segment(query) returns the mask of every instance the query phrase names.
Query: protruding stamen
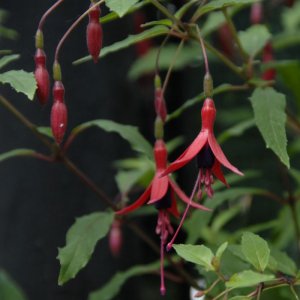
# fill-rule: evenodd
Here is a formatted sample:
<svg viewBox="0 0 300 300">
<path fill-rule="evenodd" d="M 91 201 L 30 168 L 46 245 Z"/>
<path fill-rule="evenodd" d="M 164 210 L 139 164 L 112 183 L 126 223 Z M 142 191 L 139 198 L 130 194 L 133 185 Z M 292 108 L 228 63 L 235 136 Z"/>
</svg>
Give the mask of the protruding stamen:
<svg viewBox="0 0 300 300">
<path fill-rule="evenodd" d="M 196 182 L 193 189 L 191 196 L 190 196 L 188 205 L 187 205 L 181 220 L 179 225 L 177 229 L 170 242 L 168 243 L 166 248 L 168 252 L 172 247 L 174 242 L 180 230 L 187 215 L 187 213 L 191 205 L 193 199 L 195 195 L 197 188 L 199 184 L 200 178 L 200 171 L 197 177 Z"/>
</svg>

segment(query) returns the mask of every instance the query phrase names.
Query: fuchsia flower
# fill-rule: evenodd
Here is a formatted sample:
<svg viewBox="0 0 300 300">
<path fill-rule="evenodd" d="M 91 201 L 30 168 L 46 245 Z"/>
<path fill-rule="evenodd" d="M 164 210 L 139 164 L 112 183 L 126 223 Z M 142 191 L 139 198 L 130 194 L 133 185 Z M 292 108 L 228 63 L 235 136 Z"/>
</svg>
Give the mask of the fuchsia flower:
<svg viewBox="0 0 300 300">
<path fill-rule="evenodd" d="M 159 211 L 156 229 L 156 234 L 160 235 L 161 243 L 161 270 L 161 284 L 160 291 L 163 296 L 166 291 L 164 281 L 164 269 L 163 265 L 164 259 L 164 250 L 169 234 L 173 234 L 173 229 L 170 222 L 169 213 L 173 214 L 175 217 L 179 217 L 175 196 L 175 194 L 184 202 L 198 209 L 209 211 L 209 209 L 197 203 L 191 202 L 189 198 L 169 176 L 161 176 L 164 171 L 165 171 L 167 162 L 167 151 L 163 140 L 160 139 L 156 141 L 154 148 L 154 154 L 156 166 L 156 170 L 154 178 L 143 194 L 132 204 L 115 213 L 119 215 L 131 212 L 135 210 L 147 202 L 149 204 L 155 204 L 155 206 Z"/>
<path fill-rule="evenodd" d="M 204 186 L 206 192 L 209 197 L 213 197 L 213 191 L 212 187 L 213 179 L 213 175 L 226 185 L 228 185 L 221 169 L 221 165 L 222 165 L 231 171 L 239 175 L 244 175 L 239 170 L 228 161 L 217 141 L 214 135 L 213 129 L 216 115 L 216 111 L 213 99 L 207 98 L 204 102 L 201 112 L 202 120 L 202 126 L 201 131 L 189 147 L 172 163 L 169 166 L 161 175 L 164 176 L 181 168 L 191 161 L 192 159 L 196 157 L 199 170 L 199 198 L 202 194 L 202 186 Z"/>
</svg>

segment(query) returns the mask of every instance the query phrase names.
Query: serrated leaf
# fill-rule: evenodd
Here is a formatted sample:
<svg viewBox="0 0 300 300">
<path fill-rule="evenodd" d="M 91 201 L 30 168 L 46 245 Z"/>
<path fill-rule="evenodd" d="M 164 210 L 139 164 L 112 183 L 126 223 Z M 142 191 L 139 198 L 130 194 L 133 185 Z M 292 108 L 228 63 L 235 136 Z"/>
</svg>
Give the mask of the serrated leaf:
<svg viewBox="0 0 300 300">
<path fill-rule="evenodd" d="M 3 56 L 0 60 L 0 69 L 7 65 L 11 62 L 12 62 L 20 58 L 20 55 L 18 54 L 13 54 L 11 55 L 7 55 Z"/>
<path fill-rule="evenodd" d="M 253 265 L 258 271 L 263 272 L 268 264 L 269 260 L 270 252 L 270 250 L 266 241 L 257 235 L 250 232 L 247 232 L 242 235 L 242 239 L 241 246 L 242 252 L 249 263 Z"/>
<path fill-rule="evenodd" d="M 0 82 L 4 84 L 6 83 L 10 84 L 13 89 L 24 94 L 28 97 L 29 100 L 33 100 L 36 88 L 36 81 L 32 72 L 27 72 L 23 70 L 13 70 L 0 74 Z"/>
<path fill-rule="evenodd" d="M 129 10 L 132 6 L 136 4 L 139 0 L 106 0 L 105 3 L 108 8 L 112 11 L 116 12 L 120 17 L 124 16 Z"/>
<path fill-rule="evenodd" d="M 194 263 L 201 266 L 205 268 L 206 271 L 213 271 L 214 269 L 213 265 L 212 264 L 212 260 L 214 256 L 212 251 L 207 247 L 203 245 L 192 245 L 178 244 L 174 244 L 173 247 L 178 255 L 187 261 L 190 262 Z"/>
<path fill-rule="evenodd" d="M 101 288 L 89 294 L 88 300 L 110 300 L 114 298 L 119 292 L 124 283 L 131 277 L 139 275 L 153 272 L 159 269 L 160 263 L 159 265 L 159 261 L 148 265 L 145 265 L 135 266 L 123 272 L 119 272 L 112 277 L 110 281 Z"/>
<path fill-rule="evenodd" d="M 101 50 L 100 57 L 102 58 L 111 53 L 119 51 L 144 40 L 168 34 L 169 30 L 169 28 L 165 26 L 159 25 L 152 28 L 145 30 L 142 32 L 138 34 L 134 35 L 130 35 L 126 38 L 111 45 L 105 47 Z M 90 56 L 86 56 L 73 62 L 74 66 L 88 61 L 92 59 Z"/>
<path fill-rule="evenodd" d="M 227 248 L 228 246 L 228 242 L 224 242 L 224 243 L 220 245 L 216 252 L 216 256 L 220 261 L 224 252 Z"/>
<path fill-rule="evenodd" d="M 21 289 L 8 275 L 4 270 L 0 270 L 0 299 L 3 300 L 25 300 L 27 299 L 24 293 Z"/>
<path fill-rule="evenodd" d="M 293 276 L 295 277 L 297 273 L 297 267 L 294 261 L 284 252 L 280 251 L 276 249 L 272 249 L 271 252 L 272 257 L 274 258 L 277 264 L 276 265 L 276 270 L 288 275 Z"/>
<path fill-rule="evenodd" d="M 8 151 L 4 153 L 1 153 L 0 156 L 0 162 L 2 162 L 10 158 L 12 158 L 20 156 L 35 156 L 33 155 L 37 152 L 31 149 L 15 149 L 13 150 Z"/>
<path fill-rule="evenodd" d="M 254 112 L 255 122 L 265 141 L 267 148 L 271 148 L 279 158 L 288 168 L 290 167 L 289 158 L 286 147 L 287 147 L 287 140 L 285 128 L 286 117 L 285 110 L 286 102 L 285 95 L 276 92 L 273 88 L 269 87 L 267 88 L 256 88 L 252 95 L 250 99 Z"/>
<path fill-rule="evenodd" d="M 200 17 L 202 15 L 214 10 L 217 10 L 225 8 L 231 6 L 238 6 L 250 4 L 260 1 L 258 0 L 213 0 L 208 3 L 204 5 L 199 7 L 196 12 L 195 15 L 196 18 Z"/>
<path fill-rule="evenodd" d="M 231 276 L 230 280 L 226 282 L 226 287 L 231 288 L 239 288 L 250 287 L 255 286 L 260 283 L 269 281 L 274 280 L 275 276 L 271 274 L 269 274 L 271 275 L 258 273 L 250 270 L 247 270 L 240 273 L 235 274 Z"/>
<path fill-rule="evenodd" d="M 251 57 L 255 57 L 263 48 L 270 38 L 271 36 L 266 26 L 262 25 L 253 25 L 245 31 L 242 31 L 238 34 L 243 48 Z"/>
<path fill-rule="evenodd" d="M 91 257 L 95 247 L 98 241 L 107 235 L 108 232 L 113 221 L 114 215 L 113 213 L 100 212 L 96 212 L 76 219 L 76 221 L 69 229 L 66 236 L 66 245 L 62 248 L 59 249 L 58 257 L 61 266 L 58 281 L 59 285 L 62 285 L 71 279 L 75 277 L 78 272 L 87 264 Z"/>
<path fill-rule="evenodd" d="M 103 24 L 107 23 L 109 22 L 120 18 L 118 14 L 117 13 L 113 11 L 100 18 L 100 23 Z M 149 2 L 148 0 L 144 0 L 137 3 L 130 8 L 125 15 L 129 14 L 141 8 L 147 4 L 149 4 Z"/>
<path fill-rule="evenodd" d="M 124 139 L 129 142 L 133 150 L 145 154 L 148 158 L 152 159 L 153 155 L 152 147 L 148 141 L 141 135 L 137 127 L 129 125 L 120 124 L 116 122 L 110 120 L 98 119 L 99 120 L 94 120 L 83 123 L 79 125 L 72 130 L 71 135 L 77 135 L 83 131 L 91 127 L 95 126 L 100 128 L 108 132 L 114 132 L 120 135 Z"/>
</svg>

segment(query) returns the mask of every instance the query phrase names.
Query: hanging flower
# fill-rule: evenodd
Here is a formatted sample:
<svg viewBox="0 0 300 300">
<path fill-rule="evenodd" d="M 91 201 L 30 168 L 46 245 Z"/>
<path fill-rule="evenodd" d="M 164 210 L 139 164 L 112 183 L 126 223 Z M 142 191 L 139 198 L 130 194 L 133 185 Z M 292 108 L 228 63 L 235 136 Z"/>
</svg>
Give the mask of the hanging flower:
<svg viewBox="0 0 300 300">
<path fill-rule="evenodd" d="M 172 163 L 169 166 L 161 175 L 164 176 L 181 168 L 191 161 L 194 158 L 196 158 L 199 171 L 199 178 L 198 182 L 199 186 L 198 191 L 198 197 L 201 198 L 202 194 L 203 185 L 206 192 L 209 197 L 213 197 L 213 191 L 212 187 L 213 181 L 213 176 L 217 177 L 223 183 L 228 186 L 220 166 L 222 165 L 231 171 L 239 175 L 244 175 L 239 170 L 228 161 L 217 141 L 214 135 L 213 129 L 216 113 L 214 102 L 211 98 L 207 98 L 204 102 L 201 112 L 202 120 L 202 126 L 201 131 L 189 147 Z"/>
<path fill-rule="evenodd" d="M 157 235 L 160 235 L 160 259 L 161 263 L 160 267 L 161 281 L 160 293 L 165 296 L 166 290 L 164 280 L 164 255 L 165 247 L 169 234 L 173 234 L 174 231 L 170 222 L 170 213 L 176 217 L 179 217 L 175 196 L 175 194 L 188 205 L 189 202 L 192 207 L 208 211 L 209 209 L 195 202 L 191 202 L 189 198 L 169 176 L 161 177 L 161 175 L 166 168 L 167 160 L 167 151 L 163 139 L 158 139 L 155 144 L 154 150 L 154 154 L 156 166 L 156 170 L 154 178 L 151 183 L 142 195 L 140 196 L 136 202 L 116 212 L 119 215 L 128 213 L 138 208 L 147 202 L 149 204 L 154 204 L 159 211 L 157 223 L 155 231 Z"/>
</svg>

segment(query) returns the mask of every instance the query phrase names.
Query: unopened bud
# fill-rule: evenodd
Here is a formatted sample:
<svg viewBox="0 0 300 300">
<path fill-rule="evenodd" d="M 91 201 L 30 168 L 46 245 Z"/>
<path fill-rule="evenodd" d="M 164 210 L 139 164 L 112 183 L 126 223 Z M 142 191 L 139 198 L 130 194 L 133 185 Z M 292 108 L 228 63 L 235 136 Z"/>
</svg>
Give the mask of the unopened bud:
<svg viewBox="0 0 300 300">
<path fill-rule="evenodd" d="M 154 82 L 155 88 L 156 90 L 161 88 L 161 79 L 159 75 L 157 73 L 155 76 Z"/>
<path fill-rule="evenodd" d="M 62 141 L 66 130 L 67 122 L 67 109 L 65 103 L 63 102 L 55 101 L 52 107 L 51 114 L 51 126 L 53 135 L 57 143 L 60 144 Z"/>
<path fill-rule="evenodd" d="M 99 23 L 99 19 L 101 12 L 99 6 L 95 6 L 89 13 L 89 21 L 86 32 L 87 45 L 89 53 L 92 56 L 95 63 L 97 62 L 102 46 L 103 33 L 101 24 Z M 93 4 L 92 2 L 91 7 Z"/>
<path fill-rule="evenodd" d="M 62 76 L 60 64 L 56 61 L 55 61 L 53 65 L 53 79 L 56 81 L 60 81 L 62 80 Z"/>
<path fill-rule="evenodd" d="M 163 92 L 161 88 L 156 88 L 155 91 L 155 102 L 154 100 L 156 115 L 160 117 L 164 123 L 166 121 L 167 113 L 166 103 L 165 102 Z"/>
<path fill-rule="evenodd" d="M 122 246 L 123 242 L 123 238 L 121 226 L 121 221 L 116 219 L 112 224 L 109 235 L 109 245 L 111 252 L 115 257 L 119 256 Z"/>
<path fill-rule="evenodd" d="M 252 3 L 250 15 L 250 20 L 251 24 L 260 24 L 262 22 L 263 18 L 263 7 L 261 2 L 258 2 L 253 4 Z"/>
</svg>

